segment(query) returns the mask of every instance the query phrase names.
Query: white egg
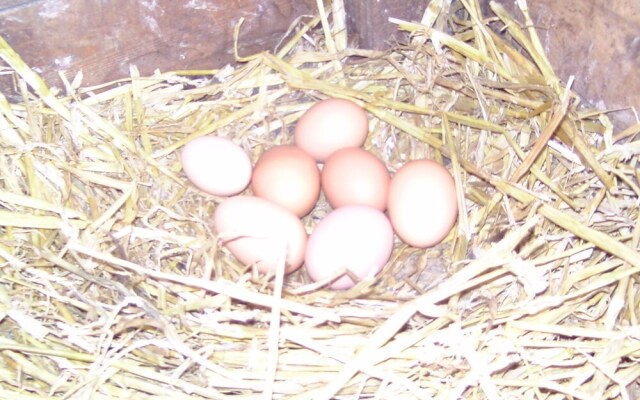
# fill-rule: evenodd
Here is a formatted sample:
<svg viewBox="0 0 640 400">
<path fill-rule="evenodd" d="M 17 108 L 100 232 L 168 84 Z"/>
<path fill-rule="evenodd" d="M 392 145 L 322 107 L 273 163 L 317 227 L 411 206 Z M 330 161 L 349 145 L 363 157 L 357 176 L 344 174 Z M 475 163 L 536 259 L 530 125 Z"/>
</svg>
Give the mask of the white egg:
<svg viewBox="0 0 640 400">
<path fill-rule="evenodd" d="M 202 191 L 219 196 L 230 196 L 242 192 L 249 184 L 252 172 L 251 160 L 244 150 L 232 141 L 226 138 L 213 136 L 203 136 L 188 142 L 181 151 L 181 161 L 184 173 L 191 182 Z"/>
</svg>

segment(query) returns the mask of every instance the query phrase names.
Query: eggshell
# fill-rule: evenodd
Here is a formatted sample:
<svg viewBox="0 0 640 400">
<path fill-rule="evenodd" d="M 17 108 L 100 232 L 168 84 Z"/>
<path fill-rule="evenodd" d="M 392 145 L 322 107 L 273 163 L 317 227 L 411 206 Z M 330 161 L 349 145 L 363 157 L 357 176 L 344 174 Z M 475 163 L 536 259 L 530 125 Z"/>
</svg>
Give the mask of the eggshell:
<svg viewBox="0 0 640 400">
<path fill-rule="evenodd" d="M 317 281 L 330 277 L 342 268 L 346 268 L 361 279 L 372 277 L 376 275 L 388 261 L 393 249 L 393 232 L 391 224 L 383 212 L 368 206 L 345 206 L 331 212 L 319 222 L 309 237 L 305 257 L 305 263 L 308 273 L 312 280 Z M 350 277 L 343 275 L 331 284 L 332 289 L 348 289 L 355 284 Z"/>
<path fill-rule="evenodd" d="M 446 168 L 431 160 L 416 160 L 408 162 L 398 170 L 391 180 L 388 197 L 388 211 L 389 217 L 396 233 L 405 243 L 415 247 L 425 248 L 436 245 L 443 240 L 454 225 L 458 215 L 456 192 L 454 179 Z"/>
<path fill-rule="evenodd" d="M 193 184 L 201 190 L 210 194 L 221 196 L 230 196 L 242 192 L 248 185 L 251 178 L 252 167 L 250 158 L 242 148 L 227 138 L 212 136 L 204 136 L 192 140 L 183 147 L 181 153 L 181 161 L 184 173 Z"/>
<path fill-rule="evenodd" d="M 246 265 L 256 265 L 258 270 L 263 273 L 274 272 L 286 259 L 285 270 L 286 274 L 292 272 L 299 268 L 303 263 L 307 238 L 307 233 L 301 221 L 294 214 L 279 206 L 264 199 L 257 197 L 240 195 L 230 198 L 217 206 L 214 215 L 215 229 L 221 242 L 238 260 Z"/>
<path fill-rule="evenodd" d="M 318 162 L 323 162 L 335 151 L 347 147 L 359 147 L 363 145 L 368 133 L 368 122 L 367 113 L 361 107 L 349 100 L 335 98 L 331 98 L 316 103 L 303 114 L 296 124 L 294 131 L 294 143 L 309 154 Z"/>
<path fill-rule="evenodd" d="M 390 179 L 390 175 L 384 163 L 373 154 L 361 148 L 344 148 L 333 153 L 325 162 L 321 176 L 322 189 L 329 203 L 333 208 L 337 208 L 348 205 L 366 205 L 382 211 L 386 210 L 387 195 Z"/>
<path fill-rule="evenodd" d="M 282 206 L 300 217 L 309 213 L 315 205 L 319 197 L 320 191 L 320 172 L 314 159 L 295 145 L 282 145 L 271 148 L 261 155 L 254 168 L 251 185 L 254 194 Z"/>
</svg>

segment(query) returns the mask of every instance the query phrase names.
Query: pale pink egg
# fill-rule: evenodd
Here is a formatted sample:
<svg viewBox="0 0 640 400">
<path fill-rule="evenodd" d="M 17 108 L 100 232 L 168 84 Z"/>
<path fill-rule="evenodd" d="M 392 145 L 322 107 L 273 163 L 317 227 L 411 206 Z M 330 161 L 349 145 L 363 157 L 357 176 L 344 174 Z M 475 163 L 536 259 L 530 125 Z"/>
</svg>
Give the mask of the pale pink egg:
<svg viewBox="0 0 640 400">
<path fill-rule="evenodd" d="M 392 226 L 384 213 L 374 208 L 366 206 L 347 206 L 334 210 L 318 223 L 309 237 L 305 257 L 306 270 L 313 281 L 320 281 L 338 273 L 343 269 L 347 269 L 360 279 L 370 278 L 375 276 L 388 261 L 392 252 L 394 238 Z M 348 289 L 356 283 L 348 276 L 344 275 L 331 284 L 332 289 Z"/>
<path fill-rule="evenodd" d="M 261 273 L 274 273 L 279 266 L 284 265 L 286 274 L 292 272 L 299 268 L 303 263 L 307 239 L 307 233 L 300 219 L 289 211 L 267 200 L 257 197 L 240 195 L 230 198 L 218 205 L 214 214 L 215 230 L 221 243 L 241 262 L 248 266 L 255 265 Z"/>
</svg>

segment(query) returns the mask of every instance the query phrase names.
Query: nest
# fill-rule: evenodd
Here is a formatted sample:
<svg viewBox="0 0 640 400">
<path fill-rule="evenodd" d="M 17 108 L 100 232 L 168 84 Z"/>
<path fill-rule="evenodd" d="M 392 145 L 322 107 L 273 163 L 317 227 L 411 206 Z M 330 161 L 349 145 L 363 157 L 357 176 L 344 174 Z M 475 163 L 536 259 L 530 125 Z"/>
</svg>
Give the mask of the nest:
<svg viewBox="0 0 640 400">
<path fill-rule="evenodd" d="M 605 113 L 588 109 L 551 68 L 522 1 L 523 26 L 494 3 L 489 20 L 481 15 L 476 2 L 432 2 L 420 23 L 394 21 L 411 38 L 382 53 L 346 47 L 341 10 L 298 21 L 276 51 L 238 58 L 239 64 L 214 71 L 178 71 L 142 77 L 132 68 L 131 78 L 91 88 L 66 80 L 62 90 L 51 89 L 0 39 L 0 54 L 23 99 L 11 103 L 0 95 L 0 382 L 0 397 L 15 399 L 75 398 L 198 399 L 367 399 L 485 398 L 490 399 L 630 399 L 638 397 L 640 369 L 640 253 L 637 125 L 617 133 Z M 460 215 L 457 225 L 441 245 L 419 250 L 397 242 L 392 258 L 380 275 L 341 293 L 311 286 L 303 270 L 285 278 L 261 276 L 238 262 L 219 245 L 210 220 L 221 199 L 199 192 L 184 178 L 176 152 L 191 139 L 211 133 L 232 138 L 256 159 L 265 148 L 291 141 L 291 128 L 306 109 L 326 96 L 351 99 L 369 111 L 371 132 L 365 147 L 383 159 L 392 172 L 409 159 L 428 157 L 447 165 L 456 180 Z M 328 209 L 322 201 L 304 221 L 310 231 Z"/>
</svg>

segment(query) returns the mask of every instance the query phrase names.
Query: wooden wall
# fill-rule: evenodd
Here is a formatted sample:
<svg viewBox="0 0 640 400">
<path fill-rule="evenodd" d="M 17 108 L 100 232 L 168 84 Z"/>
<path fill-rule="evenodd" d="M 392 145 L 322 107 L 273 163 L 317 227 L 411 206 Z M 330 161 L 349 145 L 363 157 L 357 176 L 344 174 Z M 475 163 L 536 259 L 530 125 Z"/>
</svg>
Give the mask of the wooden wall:
<svg viewBox="0 0 640 400">
<path fill-rule="evenodd" d="M 241 33 L 241 52 L 245 54 L 272 49 L 297 17 L 316 13 L 316 0 L 89 0 L 0 0 L 0 33 L 23 57 L 30 65 L 43 74 L 50 85 L 59 85 L 58 71 L 64 70 L 71 79 L 79 69 L 84 71 L 84 85 L 102 83 L 129 75 L 129 64 L 135 64 L 144 75 L 156 70 L 216 68 L 233 61 L 233 29 L 241 17 L 246 18 Z M 640 106 L 640 3 L 636 0 L 596 0 L 572 2 L 558 2 L 554 0 L 529 0 L 531 12 L 553 65 L 563 79 L 575 74 L 575 89 L 591 103 L 609 107 Z M 346 0 L 351 45 L 366 48 L 383 48 L 400 37 L 394 26 L 386 21 L 390 17 L 419 21 L 428 2 L 424 0 Z M 628 110 L 621 119 L 626 123 L 632 123 L 636 117 Z M 514 0 L 498 0 L 517 14 Z M 7 92 L 8 79 L 0 75 L 0 90 Z M 488 0 L 479 0 L 485 9 L 490 16 Z"/>
</svg>

